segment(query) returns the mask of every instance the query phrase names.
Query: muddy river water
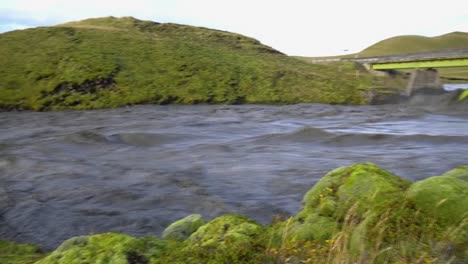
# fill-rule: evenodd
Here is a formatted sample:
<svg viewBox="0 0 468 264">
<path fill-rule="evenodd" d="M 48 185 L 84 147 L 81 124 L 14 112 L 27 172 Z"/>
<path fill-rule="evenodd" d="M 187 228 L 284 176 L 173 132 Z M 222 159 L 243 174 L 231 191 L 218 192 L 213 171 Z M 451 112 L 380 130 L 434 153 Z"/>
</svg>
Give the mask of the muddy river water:
<svg viewBox="0 0 468 264">
<path fill-rule="evenodd" d="M 340 166 L 361 162 L 372 162 L 401 176 L 414 181 L 440 174 L 456 166 L 468 163 L 468 109 L 456 109 L 401 105 L 369 106 L 337 106 L 313 104 L 279 106 L 255 105 L 229 106 L 224 105 L 170 106 L 139 106 L 109 110 L 57 112 L 0 112 L 0 238 L 38 244 L 50 250 L 69 237 L 113 231 L 136 235 L 159 235 L 168 224 L 189 214 L 199 213 L 208 219 L 227 213 L 240 213 L 266 224 L 277 214 L 292 215 L 299 211 L 303 195 L 327 172 Z"/>
</svg>

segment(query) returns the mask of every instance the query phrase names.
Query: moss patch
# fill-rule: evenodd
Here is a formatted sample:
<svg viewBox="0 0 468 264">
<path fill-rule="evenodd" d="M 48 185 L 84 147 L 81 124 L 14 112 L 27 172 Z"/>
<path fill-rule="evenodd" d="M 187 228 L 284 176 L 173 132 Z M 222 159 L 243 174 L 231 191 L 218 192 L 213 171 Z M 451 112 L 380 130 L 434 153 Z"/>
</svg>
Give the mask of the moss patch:
<svg viewBox="0 0 468 264">
<path fill-rule="evenodd" d="M 78 237 L 72 238 L 66 241 L 56 250 L 37 264 L 61 264 L 78 263 L 82 264 L 103 263 L 138 264 L 144 264 L 149 263 L 149 259 L 157 257 L 162 253 L 165 243 L 158 239 L 154 238 L 147 238 L 137 239 L 127 235 L 112 233 L 96 235 L 86 237 Z"/>
<path fill-rule="evenodd" d="M 408 191 L 408 198 L 422 211 L 429 214 L 445 226 L 454 226 L 461 225 L 464 220 L 466 221 L 468 217 L 468 181 L 463 180 L 456 177 L 457 175 L 456 171 L 452 171 L 448 176 L 433 177 L 414 183 Z M 465 231 L 458 235 L 464 236 L 468 241 L 468 223 L 464 223 L 465 227 L 461 229 Z"/>
<path fill-rule="evenodd" d="M 33 245 L 23 244 L 18 244 L 8 241 L 0 240 L 0 263 L 5 264 L 31 264 L 42 258 L 44 256 L 38 247 Z"/>
<path fill-rule="evenodd" d="M 193 233 L 197 231 L 199 227 L 203 226 L 206 222 L 201 215 L 197 214 L 193 214 L 186 217 L 175 222 L 170 225 L 164 230 L 162 234 L 162 238 L 166 239 L 182 241 L 189 237 Z"/>
<path fill-rule="evenodd" d="M 321 214 L 338 216 L 346 214 L 351 207 L 356 205 L 361 212 L 368 210 L 383 210 L 390 204 L 399 199 L 403 196 L 403 192 L 409 187 L 410 182 L 399 177 L 371 163 L 357 164 L 352 166 L 339 168 L 325 175 L 304 197 L 304 213 L 311 211 Z"/>
</svg>

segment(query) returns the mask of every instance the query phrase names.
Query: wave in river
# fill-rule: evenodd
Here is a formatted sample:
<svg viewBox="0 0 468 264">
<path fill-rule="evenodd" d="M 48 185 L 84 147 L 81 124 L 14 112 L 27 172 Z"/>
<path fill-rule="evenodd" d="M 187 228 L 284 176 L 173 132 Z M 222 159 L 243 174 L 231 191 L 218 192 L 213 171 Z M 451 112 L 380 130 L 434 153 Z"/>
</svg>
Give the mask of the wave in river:
<svg viewBox="0 0 468 264">
<path fill-rule="evenodd" d="M 453 144 L 468 143 L 468 136 L 458 136 L 436 135 L 421 134 L 401 135 L 378 133 L 333 133 L 324 129 L 310 127 L 306 127 L 291 132 L 270 134 L 257 137 L 252 141 L 259 144 L 290 142 L 303 143 L 313 143 L 329 145 L 350 146 L 381 144 L 394 144 L 408 142 L 412 142 L 434 144 Z"/>
<path fill-rule="evenodd" d="M 172 135 L 152 133 L 121 133 L 106 135 L 92 131 L 80 131 L 80 132 L 69 134 L 64 137 L 64 141 L 79 144 L 122 144 L 140 147 L 147 147 L 156 146 L 173 142 L 185 140 L 190 136 L 184 135 Z"/>
</svg>

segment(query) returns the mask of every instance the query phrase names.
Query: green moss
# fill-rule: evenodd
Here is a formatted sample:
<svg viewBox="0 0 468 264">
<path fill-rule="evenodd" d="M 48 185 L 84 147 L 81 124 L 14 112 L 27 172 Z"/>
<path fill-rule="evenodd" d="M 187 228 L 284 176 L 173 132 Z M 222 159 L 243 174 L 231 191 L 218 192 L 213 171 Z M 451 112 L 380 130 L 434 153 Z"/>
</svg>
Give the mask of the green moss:
<svg viewBox="0 0 468 264">
<path fill-rule="evenodd" d="M 150 258 L 158 257 L 162 252 L 165 246 L 165 243 L 155 238 L 147 238 L 137 239 L 126 235 L 113 233 L 107 233 L 105 234 L 95 235 L 87 237 L 80 237 L 72 238 L 64 242 L 60 247 L 45 258 L 36 264 L 68 264 L 75 263 L 79 264 L 106 263 L 120 263 L 124 264 L 139 263 L 147 263 Z"/>
<path fill-rule="evenodd" d="M 192 246 L 209 247 L 217 247 L 232 242 L 244 244 L 243 243 L 249 244 L 252 240 L 262 232 L 262 227 L 253 221 L 243 216 L 235 215 L 225 215 L 215 219 L 199 228 L 196 232 L 191 235 L 188 240 Z"/>
<path fill-rule="evenodd" d="M 463 221 L 468 221 L 468 181 L 458 178 L 457 176 L 462 175 L 466 178 L 466 175 L 456 173 L 461 169 L 456 170 L 458 171 L 452 171 L 446 176 L 433 177 L 414 183 L 408 191 L 408 197 L 417 207 L 419 209 L 437 219 L 445 226 L 457 226 Z M 463 229 L 468 232 L 468 225 Z M 466 233 L 466 239 L 468 239 L 468 233 Z"/>
<path fill-rule="evenodd" d="M 458 167 L 453 169 L 443 174 L 442 176 L 448 177 L 452 177 L 460 179 L 466 181 L 468 181 L 468 166 L 460 166 Z"/>
<path fill-rule="evenodd" d="M 198 214 L 192 214 L 171 224 L 164 230 L 162 234 L 162 238 L 167 239 L 173 240 L 177 240 L 181 241 L 186 239 L 200 227 L 206 223 L 202 216 Z"/>
<path fill-rule="evenodd" d="M 293 241 L 324 241 L 331 238 L 338 230 L 338 224 L 334 218 L 322 216 L 313 213 L 307 215 L 303 220 L 297 221 L 292 225 L 289 238 Z"/>
<path fill-rule="evenodd" d="M 339 168 L 325 175 L 304 197 L 305 213 L 312 211 L 316 212 L 318 207 L 318 213 L 329 215 L 342 216 L 347 213 L 350 208 L 356 205 L 358 210 L 362 212 L 368 210 L 383 210 L 390 204 L 397 200 L 401 199 L 404 190 L 409 187 L 410 182 L 399 177 L 371 163 L 357 164 L 352 166 Z M 334 212 L 330 212 L 335 208 Z"/>
<path fill-rule="evenodd" d="M 188 238 L 186 247 L 184 250 L 189 257 L 189 262 L 202 263 L 224 263 L 248 263 L 258 252 L 258 247 L 262 247 L 259 240 L 264 230 L 264 228 L 253 221 L 243 216 L 233 215 L 225 215 L 215 219 L 201 227 Z"/>
<path fill-rule="evenodd" d="M 461 219 L 450 223 L 445 223 L 437 215 L 431 214 L 422 209 L 422 205 L 411 198 L 407 197 L 406 193 L 412 193 L 414 189 L 418 189 L 418 183 L 414 184 L 395 175 L 371 163 L 367 163 L 338 168 L 325 175 L 304 197 L 304 209 L 293 218 L 291 223 L 276 226 L 282 226 L 282 243 L 287 245 L 295 241 L 339 241 L 331 248 L 340 248 L 345 251 L 348 259 L 358 258 L 365 251 L 376 252 L 392 246 L 396 250 L 372 258 L 380 259 L 391 258 L 392 254 L 404 252 L 409 258 L 414 258 L 423 251 L 434 252 L 431 248 L 438 241 L 451 241 L 455 243 L 444 247 L 444 250 L 459 245 L 459 239 L 449 238 L 446 234 L 459 226 Z M 438 213 L 449 216 L 462 208 L 447 207 Z M 453 194 L 459 199 L 458 203 L 463 203 L 464 198 L 458 194 Z M 446 177 L 451 181 L 462 181 L 453 177 Z M 430 190 L 437 189 L 436 186 L 428 186 Z M 419 245 L 411 249 L 409 245 Z M 460 207 L 455 202 L 454 207 Z M 428 207 L 436 206 L 433 204 Z"/>
<path fill-rule="evenodd" d="M 382 227 L 378 225 L 381 216 L 385 216 L 390 208 L 396 208 L 404 199 L 406 190 L 411 183 L 371 163 L 364 163 L 336 169 L 325 175 L 304 197 L 304 208 L 293 218 L 289 228 L 285 237 L 283 243 L 289 243 L 296 241 L 321 241 L 332 240 L 337 236 L 346 235 L 349 239 L 349 250 L 354 254 L 358 254 L 362 248 L 370 246 L 376 239 L 376 234 Z M 393 210 L 396 215 L 397 210 Z"/>
<path fill-rule="evenodd" d="M 0 240 L 0 263 L 5 264 L 31 264 L 43 257 L 43 255 L 38 247 L 33 245 L 23 244 L 18 244 L 8 241 Z"/>
<path fill-rule="evenodd" d="M 77 109 L 93 109 L 145 103 L 164 104 L 174 103 L 179 104 L 218 103 L 236 104 L 243 103 L 288 103 L 315 102 L 341 104 L 364 104 L 360 91 L 372 85 L 366 76 L 356 76 L 354 69 L 344 67 L 338 72 L 334 66 L 308 64 L 289 57 L 253 39 L 233 33 L 174 24 L 162 24 L 130 18 L 116 18 L 110 17 L 73 22 L 53 27 L 46 27 L 16 31 L 0 34 L 0 108 L 44 110 Z"/>
</svg>

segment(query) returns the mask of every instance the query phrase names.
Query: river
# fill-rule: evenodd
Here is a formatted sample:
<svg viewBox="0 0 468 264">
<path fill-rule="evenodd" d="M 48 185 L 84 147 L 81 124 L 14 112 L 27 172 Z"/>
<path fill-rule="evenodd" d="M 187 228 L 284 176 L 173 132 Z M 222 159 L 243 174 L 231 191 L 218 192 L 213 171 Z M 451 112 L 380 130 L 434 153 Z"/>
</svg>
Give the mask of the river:
<svg viewBox="0 0 468 264">
<path fill-rule="evenodd" d="M 401 176 L 414 181 L 440 174 L 459 165 L 468 164 L 468 109 L 434 108 L 423 104 L 419 107 L 404 105 L 366 106 L 338 106 L 314 104 L 280 106 L 256 105 L 139 106 L 109 110 L 52 112 L 0 112 L 0 238 L 37 244 L 46 249 L 52 249 L 69 237 L 113 231 L 139 236 L 158 235 L 171 222 L 192 213 L 199 213 L 208 219 L 227 213 L 241 213 L 267 225 L 276 214 L 293 215 L 300 210 L 302 196 L 327 172 L 340 166 L 363 162 L 372 162 Z"/>
</svg>

